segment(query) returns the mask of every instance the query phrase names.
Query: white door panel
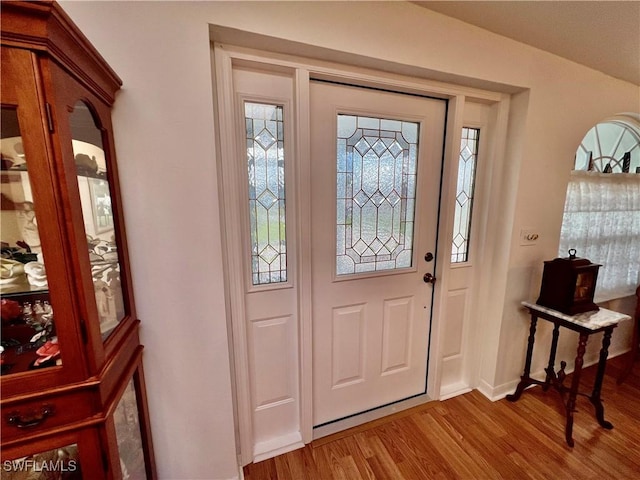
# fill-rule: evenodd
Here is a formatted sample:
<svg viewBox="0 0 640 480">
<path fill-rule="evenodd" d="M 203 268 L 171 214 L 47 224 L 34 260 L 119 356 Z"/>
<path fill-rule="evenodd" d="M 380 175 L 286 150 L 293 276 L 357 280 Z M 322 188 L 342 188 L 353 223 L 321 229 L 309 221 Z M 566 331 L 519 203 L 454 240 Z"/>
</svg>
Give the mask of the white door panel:
<svg viewBox="0 0 640 480">
<path fill-rule="evenodd" d="M 296 228 L 295 210 L 294 165 L 294 125 L 292 105 L 293 83 L 291 76 L 247 68 L 233 68 L 237 157 L 229 159 L 229 167 L 235 178 L 235 188 L 226 187 L 233 195 L 238 222 L 228 225 L 233 241 L 242 246 L 237 264 L 243 266 L 232 273 L 236 285 L 241 286 L 243 329 L 245 333 L 253 448 L 253 459 L 271 455 L 276 445 L 299 442 L 299 394 L 298 307 L 296 286 L 296 246 L 294 233 Z"/>
<path fill-rule="evenodd" d="M 439 195 L 446 103 L 440 100 L 324 83 L 311 84 L 311 138 L 312 212 L 314 425 L 320 425 L 425 392 L 433 285 L 423 282 L 424 273 L 434 273 L 434 263 L 423 259 L 427 251 L 435 254 Z M 354 117 L 353 127 L 338 129 L 338 115 Z M 336 146 L 338 137 L 347 145 L 342 160 Z M 409 168 L 411 154 L 417 161 L 417 174 Z M 416 126 L 419 133 L 414 144 L 409 131 Z M 345 178 L 340 161 L 347 162 Z M 415 199 L 410 196 L 415 180 Z M 352 200 L 342 190 L 350 192 Z"/>
<path fill-rule="evenodd" d="M 445 399 L 469 391 L 472 387 L 475 368 L 477 363 L 473 354 L 478 348 L 474 341 L 478 333 L 475 328 L 473 312 L 477 302 L 478 288 L 479 282 L 483 281 L 479 266 L 481 262 L 485 233 L 482 228 L 488 221 L 480 215 L 486 211 L 485 204 L 488 191 L 484 177 L 489 160 L 488 147 L 491 136 L 492 106 L 467 101 L 464 107 L 463 130 L 470 129 L 477 130 L 475 151 L 476 155 L 475 161 L 466 156 L 468 162 L 473 161 L 476 174 L 475 185 L 463 193 L 472 199 L 473 212 L 471 211 L 470 224 L 464 224 L 462 229 L 453 230 L 451 237 L 462 234 L 465 239 L 467 254 L 466 260 L 456 262 L 448 261 L 443 271 L 446 276 L 446 284 L 441 287 L 446 289 L 441 316 L 442 335 L 440 341 L 441 372 L 440 377 L 440 398 Z M 459 158 L 456 175 L 452 175 L 454 180 L 463 176 L 462 165 Z M 460 146 L 461 157 L 465 143 L 464 139 Z M 456 198 L 462 193 L 454 190 Z"/>
</svg>

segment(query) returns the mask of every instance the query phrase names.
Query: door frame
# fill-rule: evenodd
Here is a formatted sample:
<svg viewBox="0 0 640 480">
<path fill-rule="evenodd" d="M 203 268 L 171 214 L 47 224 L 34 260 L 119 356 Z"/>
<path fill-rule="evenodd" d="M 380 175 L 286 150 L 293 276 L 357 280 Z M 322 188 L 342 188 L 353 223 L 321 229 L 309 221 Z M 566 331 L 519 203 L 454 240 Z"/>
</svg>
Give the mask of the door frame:
<svg viewBox="0 0 640 480">
<path fill-rule="evenodd" d="M 437 400 L 441 394 L 439 390 L 441 369 L 440 348 L 444 336 L 441 319 L 445 313 L 445 296 L 448 292 L 445 271 L 448 267 L 451 250 L 450 232 L 453 228 L 453 211 L 461 130 L 464 125 L 464 105 L 469 101 L 491 105 L 495 113 L 488 166 L 483 184 L 475 187 L 484 191 L 489 200 L 480 206 L 482 211 L 474 214 L 476 218 L 486 218 L 486 212 L 501 198 L 488 194 L 490 188 L 501 180 L 510 98 L 510 94 L 401 75 L 375 70 L 212 42 L 212 66 L 216 135 L 216 159 L 219 176 L 219 205 L 223 228 L 222 243 L 224 263 L 225 292 L 235 419 L 238 433 L 237 446 L 240 465 L 262 460 L 300 447 L 313 440 L 312 401 L 313 397 L 312 364 L 311 244 L 310 111 L 309 100 L 310 80 L 316 79 L 399 92 L 448 99 L 437 248 L 438 253 L 435 275 L 439 278 L 433 298 L 426 399 Z M 235 66 L 258 68 L 264 71 L 290 75 L 293 81 L 293 117 L 295 137 L 291 156 L 296 160 L 293 169 L 295 196 L 295 230 L 287 234 L 288 241 L 294 241 L 296 254 L 296 285 L 298 304 L 298 393 L 299 430 L 264 443 L 257 448 L 253 437 L 251 387 L 244 300 L 243 257 L 244 253 L 241 235 L 233 226 L 242 221 L 241 208 L 242 200 L 238 175 L 223 159 L 237 159 L 239 154 L 234 102 L 233 70 Z M 477 270 L 491 267 L 478 258 L 475 265 Z M 411 406 L 410 404 L 386 410 L 383 414 Z M 470 347 L 476 362 L 479 348 Z M 470 388 L 476 388 L 477 377 L 470 379 Z M 478 300 L 475 311 L 484 305 Z M 469 354 L 467 361 L 473 364 L 474 360 Z"/>
</svg>

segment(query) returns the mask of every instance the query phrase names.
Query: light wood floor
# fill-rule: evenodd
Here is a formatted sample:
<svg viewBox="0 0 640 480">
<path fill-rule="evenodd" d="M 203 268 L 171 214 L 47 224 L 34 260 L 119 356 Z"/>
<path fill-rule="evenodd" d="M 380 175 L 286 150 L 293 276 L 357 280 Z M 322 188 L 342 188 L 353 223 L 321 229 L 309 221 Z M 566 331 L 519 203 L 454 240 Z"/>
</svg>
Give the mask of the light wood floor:
<svg viewBox="0 0 640 480">
<path fill-rule="evenodd" d="M 566 446 L 564 432 L 564 409 L 558 393 L 552 389 L 544 393 L 539 386 L 525 391 L 519 401 L 512 403 L 505 400 L 491 402 L 476 391 L 441 402 L 432 402 L 359 427 L 318 440 L 301 449 L 244 468 L 245 480 L 309 480 L 405 479 L 410 480 L 449 479 L 640 479 L 640 362 L 636 362 L 633 372 L 622 385 L 615 384 L 622 358 L 609 359 L 602 392 L 606 418 L 614 425 L 614 430 L 605 430 L 599 426 L 593 415 L 593 408 L 587 398 L 579 396 L 574 421 L 575 448 Z M 590 388 L 595 374 L 594 366 L 583 371 L 583 386 Z"/>
</svg>

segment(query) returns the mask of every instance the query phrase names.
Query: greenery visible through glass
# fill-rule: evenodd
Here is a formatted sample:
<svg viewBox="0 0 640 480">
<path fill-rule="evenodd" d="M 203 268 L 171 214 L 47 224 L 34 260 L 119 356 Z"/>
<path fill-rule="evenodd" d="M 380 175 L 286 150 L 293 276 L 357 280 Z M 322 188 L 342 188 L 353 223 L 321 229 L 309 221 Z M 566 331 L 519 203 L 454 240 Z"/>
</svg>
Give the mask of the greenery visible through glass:
<svg viewBox="0 0 640 480">
<path fill-rule="evenodd" d="M 412 256 L 418 150 L 419 125 L 413 122 L 340 114 L 337 119 L 337 198 L 336 273 L 342 275 L 410 267 L 412 263 Z"/>
<path fill-rule="evenodd" d="M 282 106 L 245 102 L 246 150 L 248 177 L 252 284 L 258 285 L 287 282 L 287 272 L 285 193 L 284 123 Z"/>
<path fill-rule="evenodd" d="M 462 131 L 458 170 L 452 246 L 451 263 L 468 262 L 472 212 L 475 183 L 475 177 L 477 158 L 477 154 L 480 130 L 464 127 Z"/>
</svg>

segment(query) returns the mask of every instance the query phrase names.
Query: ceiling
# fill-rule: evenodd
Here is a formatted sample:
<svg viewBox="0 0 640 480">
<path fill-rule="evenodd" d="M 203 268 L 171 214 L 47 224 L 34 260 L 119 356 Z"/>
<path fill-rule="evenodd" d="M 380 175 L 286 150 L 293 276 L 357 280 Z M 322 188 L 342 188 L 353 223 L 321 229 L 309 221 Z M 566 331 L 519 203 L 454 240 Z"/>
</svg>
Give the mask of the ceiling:
<svg viewBox="0 0 640 480">
<path fill-rule="evenodd" d="M 640 0 L 616 1 L 570 1 L 566 0 L 544 1 L 475 1 L 417 1 L 413 3 L 540 49 L 544 50 L 623 80 L 640 85 Z"/>
</svg>

